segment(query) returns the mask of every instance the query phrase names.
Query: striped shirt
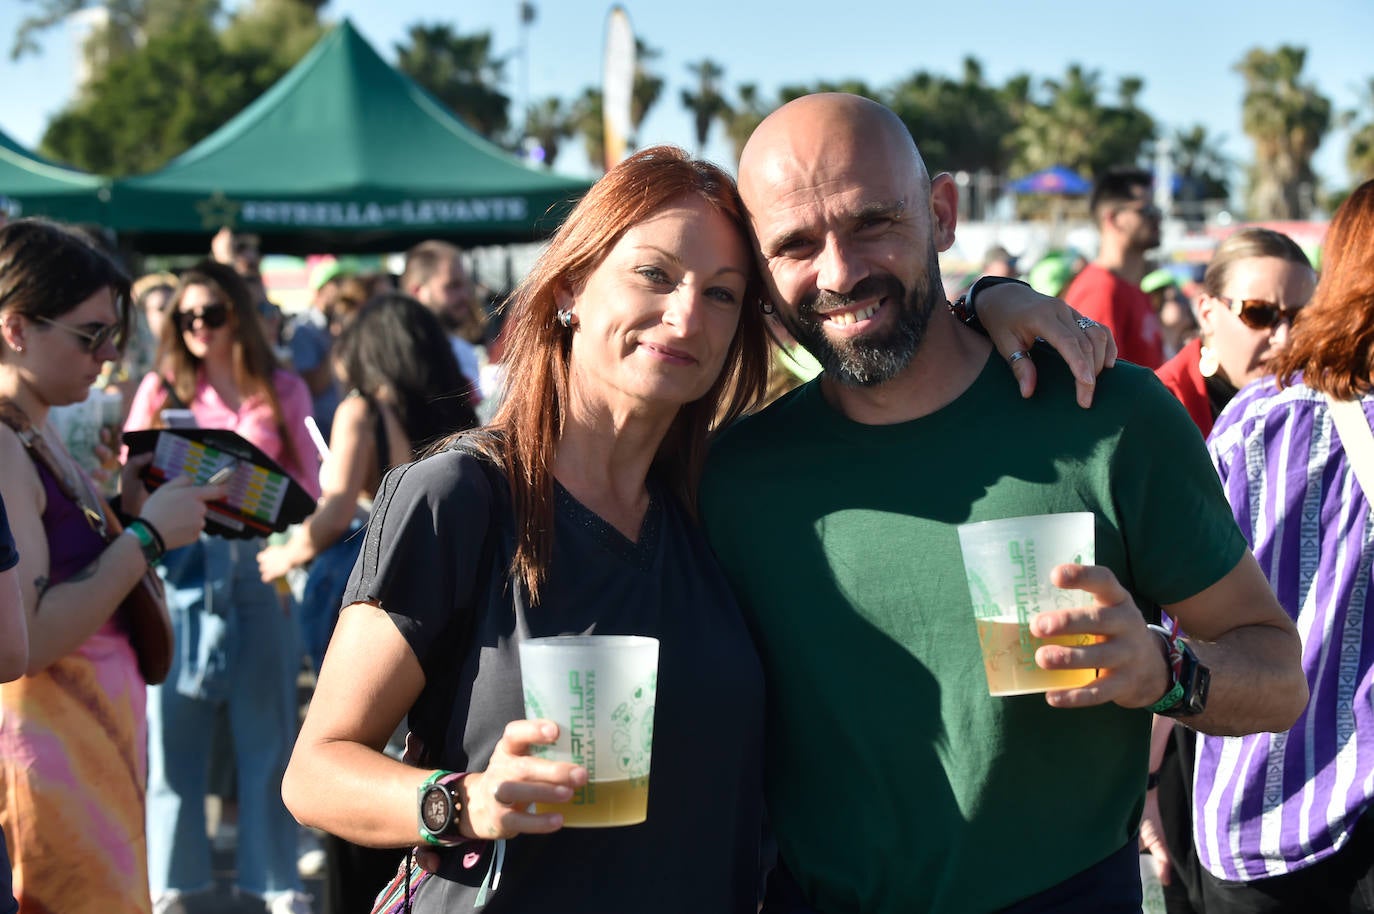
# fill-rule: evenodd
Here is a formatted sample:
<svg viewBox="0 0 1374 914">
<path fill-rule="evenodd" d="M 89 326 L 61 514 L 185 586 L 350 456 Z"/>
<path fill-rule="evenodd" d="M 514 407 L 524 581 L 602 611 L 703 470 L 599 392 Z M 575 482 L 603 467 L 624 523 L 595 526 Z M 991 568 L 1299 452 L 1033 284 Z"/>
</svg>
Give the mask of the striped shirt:
<svg viewBox="0 0 1374 914">
<path fill-rule="evenodd" d="M 1358 485 L 1322 394 L 1300 384 L 1280 391 L 1268 377 L 1243 389 L 1218 418 L 1208 444 L 1236 519 L 1283 607 L 1296 622 L 1303 643 L 1303 664 L 1311 692 L 1311 703 L 1290 731 L 1237 737 L 1198 736 L 1194 794 L 1195 841 L 1202 864 L 1219 879 L 1247 881 L 1303 869 L 1342 848 L 1374 793 L 1374 710 L 1371 706 L 1371 662 L 1374 658 L 1374 625 L 1368 625 L 1374 532 L 1367 498 Z M 1362 400 L 1366 417 L 1374 416 L 1374 395 Z"/>
</svg>

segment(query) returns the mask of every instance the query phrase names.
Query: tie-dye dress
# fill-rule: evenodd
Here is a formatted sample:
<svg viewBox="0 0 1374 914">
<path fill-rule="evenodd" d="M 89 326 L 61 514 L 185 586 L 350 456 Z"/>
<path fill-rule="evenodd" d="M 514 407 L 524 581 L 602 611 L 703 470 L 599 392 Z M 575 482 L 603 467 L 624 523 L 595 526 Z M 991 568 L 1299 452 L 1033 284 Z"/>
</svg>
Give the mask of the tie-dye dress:
<svg viewBox="0 0 1374 914">
<path fill-rule="evenodd" d="M 138 671 L 136 656 L 117 614 L 75 650 L 40 672 L 0 686 L 0 822 L 8 842 L 20 914 L 148 914 L 151 908 L 147 878 L 144 809 L 146 765 L 145 684 Z M 64 497 L 50 472 L 36 464 L 48 502 L 42 518 L 50 551 L 49 586 L 58 585 L 87 566 L 106 548 L 104 540 L 87 522 L 80 508 Z"/>
</svg>

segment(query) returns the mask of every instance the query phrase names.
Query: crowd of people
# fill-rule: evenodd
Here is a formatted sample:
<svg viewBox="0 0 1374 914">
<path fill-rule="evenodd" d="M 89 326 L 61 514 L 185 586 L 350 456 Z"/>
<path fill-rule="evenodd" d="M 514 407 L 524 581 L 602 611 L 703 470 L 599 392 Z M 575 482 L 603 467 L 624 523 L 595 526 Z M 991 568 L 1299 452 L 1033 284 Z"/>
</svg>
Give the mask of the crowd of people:
<svg viewBox="0 0 1374 914">
<path fill-rule="evenodd" d="M 1102 244 L 1094 261 L 1055 272 L 1049 296 L 1016 279 L 1017 261 L 1003 251 L 965 294 L 947 303 L 938 259 L 957 233 L 956 182 L 927 172 L 912 136 L 891 110 L 855 95 L 799 97 L 766 117 L 744 148 L 738 178 L 669 146 L 645 149 L 609 171 L 574 208 L 505 305 L 497 339 L 457 247 L 435 240 L 413 247 L 397 277 L 324 264 L 311 275 L 311 307 L 285 324 L 263 285 L 257 245 L 226 230 L 189 269 L 130 280 L 113 256 L 74 230 L 27 218 L 0 227 L 0 850 L 0 912 L 186 912 L 214 884 L 205 800 L 212 790 L 233 798 L 236 888 L 275 914 L 368 911 L 394 874 L 388 912 L 512 911 L 827 914 L 834 912 L 1139 912 L 1141 853 L 1153 854 L 1170 911 L 1374 911 L 1372 625 L 1366 629 L 1374 539 L 1364 482 L 1373 485 L 1374 183 L 1359 188 L 1334 216 L 1321 277 L 1287 236 L 1242 228 L 1218 246 L 1193 304 L 1149 262 L 1161 229 L 1146 175 L 1125 169 L 1101 176 L 1090 203 Z M 518 648 L 529 638 L 568 632 L 649 635 L 660 640 L 649 815 L 640 826 L 577 830 L 532 804 L 565 802 L 589 777 L 585 767 L 540 756 L 559 725 L 525 716 Z M 1036 614 L 1029 632 L 1046 640 L 1033 657 L 1046 670 L 1093 670 L 1089 685 L 1010 697 L 989 697 L 955 528 L 971 521 L 1076 510 L 1094 515 L 1096 562 L 1042 570 L 1088 605 Z M 94 384 L 126 394 L 125 431 L 189 425 L 237 432 L 317 500 L 308 518 L 281 539 L 220 536 L 206 524 L 223 485 L 147 484 L 150 456 L 101 449 L 116 484 L 85 472 L 47 419 Z M 329 835 L 326 898 L 306 895 L 296 861 L 301 825 Z M 416 797 L 447 803 L 445 826 L 431 830 Z M 303 723 L 297 687 L 304 663 L 316 677 Z"/>
</svg>

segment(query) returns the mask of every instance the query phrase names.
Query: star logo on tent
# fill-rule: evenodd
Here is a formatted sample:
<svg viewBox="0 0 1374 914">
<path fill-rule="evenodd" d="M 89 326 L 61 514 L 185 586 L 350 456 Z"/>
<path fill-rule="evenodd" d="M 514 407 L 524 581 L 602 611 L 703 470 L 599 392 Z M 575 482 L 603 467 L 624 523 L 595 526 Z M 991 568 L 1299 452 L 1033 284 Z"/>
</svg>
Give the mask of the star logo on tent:
<svg viewBox="0 0 1374 914">
<path fill-rule="evenodd" d="M 226 226 L 232 228 L 236 225 L 242 204 L 228 199 L 221 191 L 215 191 L 210 198 L 198 202 L 194 205 L 201 215 L 202 227 L 206 229 L 217 229 Z"/>
</svg>

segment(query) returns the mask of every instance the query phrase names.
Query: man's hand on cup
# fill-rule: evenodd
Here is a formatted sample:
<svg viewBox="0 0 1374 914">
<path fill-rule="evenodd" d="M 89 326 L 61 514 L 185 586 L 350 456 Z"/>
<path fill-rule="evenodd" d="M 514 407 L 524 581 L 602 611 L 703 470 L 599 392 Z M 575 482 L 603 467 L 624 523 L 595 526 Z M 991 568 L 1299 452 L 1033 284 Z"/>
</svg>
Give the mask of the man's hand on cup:
<svg viewBox="0 0 1374 914">
<path fill-rule="evenodd" d="M 583 766 L 536 757 L 530 754 L 533 746 L 555 743 L 559 726 L 550 720 L 518 720 L 508 723 L 485 771 L 470 774 L 462 780 L 463 808 L 461 827 L 463 832 L 484 840 L 509 838 L 522 833 L 542 834 L 556 831 L 563 826 L 563 817 L 556 813 L 536 814 L 529 810 L 535 802 L 548 804 L 568 802 L 576 789 L 587 784 L 588 774 Z"/>
<path fill-rule="evenodd" d="M 1065 564 L 1052 569 L 1051 580 L 1056 587 L 1086 591 L 1095 598 L 1092 606 L 1038 613 L 1030 622 L 1031 634 L 1039 638 L 1079 634 L 1096 635 L 1098 643 L 1077 647 L 1042 645 L 1036 652 L 1036 663 L 1044 669 L 1096 668 L 1099 676 L 1086 687 L 1047 691 L 1046 702 L 1057 708 L 1085 707 L 1112 702 L 1127 708 L 1146 708 L 1161 698 L 1169 687 L 1169 672 L 1160 638 L 1148 630 L 1143 616 L 1112 571 L 1104 566 Z"/>
</svg>

